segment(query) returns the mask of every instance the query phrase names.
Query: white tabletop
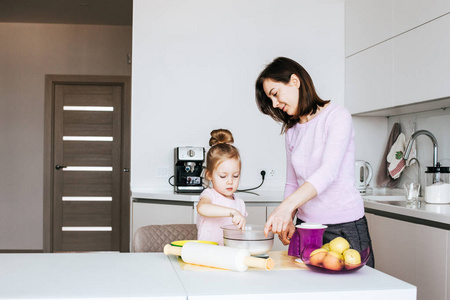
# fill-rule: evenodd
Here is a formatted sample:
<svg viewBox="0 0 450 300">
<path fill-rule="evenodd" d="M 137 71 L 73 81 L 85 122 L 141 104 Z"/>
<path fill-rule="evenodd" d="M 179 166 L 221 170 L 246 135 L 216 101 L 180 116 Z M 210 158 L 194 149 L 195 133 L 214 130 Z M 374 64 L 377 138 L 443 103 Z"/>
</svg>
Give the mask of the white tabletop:
<svg viewBox="0 0 450 300">
<path fill-rule="evenodd" d="M 304 269 L 274 270 L 270 271 L 260 270 L 249 270 L 245 272 L 241 272 L 217 270 L 199 271 L 182 270 L 175 256 L 169 257 L 185 289 L 189 300 L 201 299 L 205 300 L 224 299 L 256 300 L 273 299 L 304 299 L 313 300 L 317 299 L 350 300 L 372 299 L 395 300 L 411 300 L 416 299 L 416 287 L 369 267 L 365 267 L 353 273 L 347 274 L 324 274 Z"/>
<path fill-rule="evenodd" d="M 396 299 L 408 300 L 416 299 L 416 287 L 368 267 L 363 268 L 354 273 L 333 275 L 323 274 L 304 269 L 272 270 L 273 271 L 253 270 L 241 272 L 211 269 L 204 271 L 181 270 L 176 256 L 166 256 L 161 253 L 69 253 L 66 254 L 0 254 L 0 299 L 66 299 L 70 300 L 105 299 L 125 299 L 129 300 L 146 299 L 190 299 L 292 299 L 297 296 L 301 299 L 322 299 L 331 298 L 335 300 L 368 299 L 381 299 L 385 300 Z"/>
<path fill-rule="evenodd" d="M 0 299 L 85 299 L 169 299 L 186 299 L 186 294 L 168 259 L 164 254 L 158 253 L 70 253 L 65 254 L 0 254 Z"/>
</svg>

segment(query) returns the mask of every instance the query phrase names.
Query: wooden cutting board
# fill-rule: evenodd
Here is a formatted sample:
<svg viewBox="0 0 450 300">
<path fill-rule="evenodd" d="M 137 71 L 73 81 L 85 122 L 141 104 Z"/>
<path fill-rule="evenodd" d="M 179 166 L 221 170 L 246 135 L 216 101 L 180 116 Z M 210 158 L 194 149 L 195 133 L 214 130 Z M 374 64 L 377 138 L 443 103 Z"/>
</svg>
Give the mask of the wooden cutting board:
<svg viewBox="0 0 450 300">
<path fill-rule="evenodd" d="M 295 261 L 296 257 L 288 256 L 286 251 L 270 251 L 268 253 L 269 257 L 273 259 L 274 263 L 274 268 L 270 271 L 275 270 L 302 270 L 302 269 L 306 270 L 308 269 L 303 263 L 299 263 Z M 203 266 L 186 263 L 179 256 L 177 259 L 180 266 L 181 270 L 192 271 L 209 271 L 213 270 L 218 271 L 230 271 L 228 270 Z M 246 271 L 267 271 L 260 268 L 255 268 L 251 267 Z"/>
</svg>

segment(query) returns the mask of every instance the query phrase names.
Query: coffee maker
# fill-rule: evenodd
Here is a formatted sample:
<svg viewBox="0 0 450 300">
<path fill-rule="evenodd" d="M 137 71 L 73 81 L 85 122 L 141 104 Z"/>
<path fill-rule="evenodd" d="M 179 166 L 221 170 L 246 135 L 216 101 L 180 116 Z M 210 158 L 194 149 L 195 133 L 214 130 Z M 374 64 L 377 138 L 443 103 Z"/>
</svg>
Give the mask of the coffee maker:
<svg viewBox="0 0 450 300">
<path fill-rule="evenodd" d="M 174 150 L 174 191 L 177 193 L 199 193 L 203 191 L 202 177 L 201 177 L 203 169 L 203 163 L 205 159 L 205 149 L 202 147 L 192 147 L 188 146 L 186 147 L 176 147 Z"/>
</svg>

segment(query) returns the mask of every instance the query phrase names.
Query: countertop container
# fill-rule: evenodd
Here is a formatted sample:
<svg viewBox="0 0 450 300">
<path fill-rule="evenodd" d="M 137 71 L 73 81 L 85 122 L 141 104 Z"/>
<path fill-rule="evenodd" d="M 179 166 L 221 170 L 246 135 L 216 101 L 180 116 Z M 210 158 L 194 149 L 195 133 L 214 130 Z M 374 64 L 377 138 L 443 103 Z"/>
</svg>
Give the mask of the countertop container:
<svg viewBox="0 0 450 300">
<path fill-rule="evenodd" d="M 274 235 L 271 231 L 266 238 L 264 235 L 264 227 L 259 225 L 246 225 L 243 230 L 239 229 L 234 225 L 229 225 L 222 227 L 223 233 L 224 246 L 247 249 L 251 255 L 261 255 L 265 254 L 270 251 L 273 245 L 274 239 Z"/>
<path fill-rule="evenodd" d="M 426 176 L 425 202 L 435 204 L 446 204 L 450 203 L 450 168 L 442 166 L 438 162 L 435 167 L 427 167 Z"/>
</svg>

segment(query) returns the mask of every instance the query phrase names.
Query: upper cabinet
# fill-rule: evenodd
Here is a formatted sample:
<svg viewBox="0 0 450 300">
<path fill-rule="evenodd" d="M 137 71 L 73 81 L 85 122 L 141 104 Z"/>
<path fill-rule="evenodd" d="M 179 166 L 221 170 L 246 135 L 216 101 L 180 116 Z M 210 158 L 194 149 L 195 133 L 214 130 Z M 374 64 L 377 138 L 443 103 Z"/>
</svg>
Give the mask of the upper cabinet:
<svg viewBox="0 0 450 300">
<path fill-rule="evenodd" d="M 450 0 L 393 0 L 393 11 L 394 15 L 393 26 L 393 31 L 394 35 L 397 35 L 412 29 L 416 27 L 431 21 L 450 12 Z"/>
<path fill-rule="evenodd" d="M 345 52 L 347 57 L 357 52 L 361 51 L 390 38 L 393 34 L 393 7 L 392 0 L 345 0 L 345 44 L 346 48 Z"/>
<path fill-rule="evenodd" d="M 435 20 L 399 36 L 394 39 L 394 62 L 393 66 L 394 76 L 394 105 L 402 105 L 442 98 L 450 96 L 450 13 Z"/>
<path fill-rule="evenodd" d="M 418 111 L 422 106 L 416 104 L 435 100 L 435 104 L 426 102 L 429 108 L 442 105 L 442 99 L 450 105 L 450 45 L 450 0 L 346 0 L 346 69 L 345 106 L 354 114 L 390 115 L 390 110 L 398 110 L 398 107 L 416 105 L 412 109 Z"/>
<path fill-rule="evenodd" d="M 347 57 L 361 51 L 415 28 L 442 16 L 450 12 L 450 0 L 347 0 L 345 3 L 345 13 L 346 55 Z"/>
<path fill-rule="evenodd" d="M 346 64 L 345 105 L 352 114 L 358 112 L 390 107 L 393 105 L 393 41 L 389 40 L 376 47 L 372 47 L 356 55 L 351 56 L 346 59 Z"/>
</svg>

